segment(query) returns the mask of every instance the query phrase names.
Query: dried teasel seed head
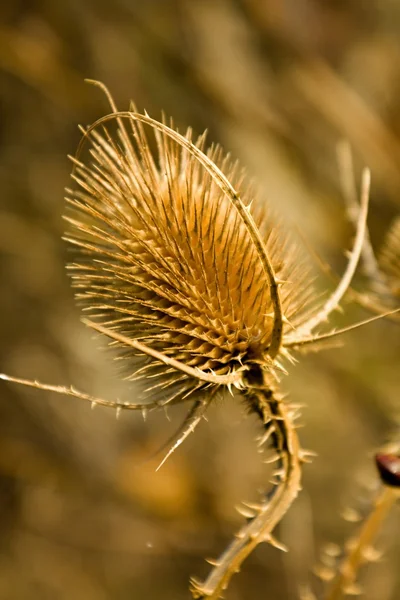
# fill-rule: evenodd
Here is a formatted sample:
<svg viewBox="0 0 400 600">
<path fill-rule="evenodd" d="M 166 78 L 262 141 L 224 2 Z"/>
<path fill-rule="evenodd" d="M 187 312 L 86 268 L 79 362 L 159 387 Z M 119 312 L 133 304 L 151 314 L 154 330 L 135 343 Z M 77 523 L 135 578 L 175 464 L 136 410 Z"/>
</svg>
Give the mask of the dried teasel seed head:
<svg viewBox="0 0 400 600">
<path fill-rule="evenodd" d="M 113 113 L 90 128 L 84 135 L 84 145 L 91 145 L 87 160 L 78 155 L 74 161 L 73 177 L 77 185 L 75 191 L 69 191 L 66 240 L 73 249 L 73 260 L 68 266 L 78 301 L 93 321 L 121 336 L 109 342 L 125 360 L 128 380 L 146 380 L 147 390 L 164 402 L 177 402 L 213 386 L 194 375 L 194 371 L 221 376 L 242 370 L 248 377 L 253 368 L 270 368 L 281 347 L 282 335 L 298 321 L 310 287 L 303 284 L 304 274 L 294 252 L 271 219 L 267 219 L 259 207 L 246 208 L 254 199 L 244 183 L 243 173 L 217 145 L 205 150 L 205 135 L 193 142 L 190 129 L 182 136 L 171 127 L 135 112 Z M 191 374 L 175 368 L 124 343 L 124 338 L 137 341 L 193 370 Z M 264 252 L 264 265 L 259 255 Z"/>
</svg>

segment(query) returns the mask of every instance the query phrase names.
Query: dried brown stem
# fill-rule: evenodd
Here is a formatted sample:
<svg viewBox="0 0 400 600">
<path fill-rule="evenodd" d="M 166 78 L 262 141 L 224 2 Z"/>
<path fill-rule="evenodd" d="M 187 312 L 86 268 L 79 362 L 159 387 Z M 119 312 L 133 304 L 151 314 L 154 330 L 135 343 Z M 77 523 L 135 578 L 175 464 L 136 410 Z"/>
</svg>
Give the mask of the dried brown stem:
<svg viewBox="0 0 400 600">
<path fill-rule="evenodd" d="M 368 211 L 370 184 L 370 173 L 368 169 L 364 169 L 362 177 L 361 194 L 360 208 L 358 218 L 356 235 L 353 248 L 351 252 L 347 267 L 336 289 L 327 300 L 322 308 L 314 315 L 299 327 L 298 327 L 293 335 L 287 336 L 288 340 L 295 345 L 297 341 L 301 340 L 312 332 L 317 326 L 326 321 L 329 316 L 338 306 L 341 300 L 349 287 L 356 270 L 360 257 L 366 230 L 366 226 Z"/>
<path fill-rule="evenodd" d="M 354 227 L 357 227 L 360 209 L 357 196 L 357 190 L 354 171 L 353 159 L 349 142 L 343 140 L 338 144 L 337 151 L 340 180 L 342 191 L 347 207 L 348 216 Z M 390 293 L 384 275 L 380 269 L 371 243 L 368 228 L 365 233 L 361 255 L 362 265 L 365 273 L 370 280 L 372 289 L 377 293 L 384 295 Z"/>
<path fill-rule="evenodd" d="M 340 566 L 340 570 L 337 576 L 332 583 L 325 596 L 325 600 L 339 600 L 351 587 L 355 583 L 358 571 L 363 562 L 365 562 L 364 553 L 372 544 L 391 508 L 398 498 L 399 494 L 397 489 L 385 485 L 375 503 L 374 508 L 364 523 L 354 545 L 344 558 Z"/>
<path fill-rule="evenodd" d="M 192 580 L 192 593 L 194 598 L 199 599 L 215 600 L 219 598 L 228 585 L 232 575 L 240 570 L 241 565 L 258 544 L 262 542 L 268 542 L 281 549 L 286 549 L 273 538 L 272 532 L 289 508 L 300 490 L 301 470 L 301 452 L 290 409 L 279 398 L 271 396 L 271 392 L 266 390 L 258 390 L 252 392 L 249 399 L 251 409 L 258 414 L 267 430 L 273 428 L 272 441 L 280 460 L 277 473 L 278 481 L 275 488 L 267 499 L 259 505 L 247 505 L 249 509 L 249 520 L 236 535 L 233 541 L 215 563 L 214 568 L 203 583 Z"/>
</svg>

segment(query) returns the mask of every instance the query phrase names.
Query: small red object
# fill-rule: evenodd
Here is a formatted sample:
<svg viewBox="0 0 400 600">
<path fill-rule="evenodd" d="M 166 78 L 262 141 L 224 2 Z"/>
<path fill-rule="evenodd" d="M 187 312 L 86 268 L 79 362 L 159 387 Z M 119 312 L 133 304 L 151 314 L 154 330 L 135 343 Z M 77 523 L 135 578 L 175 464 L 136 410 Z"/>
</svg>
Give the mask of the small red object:
<svg viewBox="0 0 400 600">
<path fill-rule="evenodd" d="M 378 453 L 375 457 L 376 464 L 382 481 L 384 484 L 393 487 L 400 487 L 400 457 L 393 454 Z"/>
</svg>

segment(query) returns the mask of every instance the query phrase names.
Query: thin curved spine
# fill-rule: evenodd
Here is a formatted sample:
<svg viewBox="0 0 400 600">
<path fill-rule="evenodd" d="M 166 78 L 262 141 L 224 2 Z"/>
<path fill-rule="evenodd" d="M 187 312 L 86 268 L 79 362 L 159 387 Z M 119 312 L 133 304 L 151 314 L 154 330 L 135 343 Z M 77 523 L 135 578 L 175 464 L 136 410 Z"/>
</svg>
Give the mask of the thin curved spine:
<svg viewBox="0 0 400 600">
<path fill-rule="evenodd" d="M 246 367 L 241 367 L 232 373 L 225 375 L 218 375 L 214 373 L 207 373 L 197 368 L 193 368 L 158 351 L 152 348 L 147 345 L 127 337 L 88 319 L 81 319 L 84 324 L 109 338 L 122 343 L 127 346 L 144 353 L 169 366 L 190 376 L 205 382 L 217 385 L 222 385 L 229 386 L 233 385 L 239 388 L 243 388 L 243 372 Z"/>
<path fill-rule="evenodd" d="M 349 219 L 356 229 L 360 210 L 357 194 L 357 190 L 351 146 L 347 140 L 342 140 L 337 147 L 337 156 L 339 171 L 339 177 L 342 191 L 342 195 L 346 203 Z M 361 253 L 362 267 L 364 272 L 370 280 L 372 289 L 379 295 L 384 295 L 390 293 L 385 276 L 380 269 L 378 261 L 371 243 L 368 229 L 365 234 L 363 245 Z"/>
<path fill-rule="evenodd" d="M 215 388 L 214 393 L 206 399 L 197 400 L 192 407 L 177 431 L 172 438 L 171 438 L 165 443 L 164 447 L 170 446 L 166 454 L 156 469 L 157 472 L 173 453 L 187 438 L 192 433 L 193 433 L 201 421 L 203 419 L 208 408 L 213 399 L 218 388 Z"/>
<path fill-rule="evenodd" d="M 300 341 L 284 342 L 284 348 L 289 348 L 296 349 L 300 348 L 328 340 L 349 332 L 378 320 L 397 316 L 399 318 L 400 307 L 390 311 L 384 312 L 346 327 L 310 337 L 306 337 Z"/>
</svg>

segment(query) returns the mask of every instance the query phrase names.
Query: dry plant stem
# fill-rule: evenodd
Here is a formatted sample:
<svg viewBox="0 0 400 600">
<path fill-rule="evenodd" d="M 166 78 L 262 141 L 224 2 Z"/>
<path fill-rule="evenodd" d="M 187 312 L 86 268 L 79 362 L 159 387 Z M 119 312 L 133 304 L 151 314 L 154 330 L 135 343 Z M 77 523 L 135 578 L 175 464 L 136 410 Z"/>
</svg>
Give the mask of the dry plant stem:
<svg viewBox="0 0 400 600">
<path fill-rule="evenodd" d="M 346 269 L 336 289 L 326 302 L 320 311 L 297 329 L 293 336 L 288 336 L 292 345 L 296 345 L 296 342 L 304 339 L 304 336 L 309 335 L 315 327 L 326 321 L 329 315 L 336 309 L 347 290 L 355 273 L 359 260 L 366 231 L 366 226 L 369 200 L 370 180 L 370 171 L 365 169 L 362 176 L 361 195 L 360 209 L 358 219 L 356 236 L 353 249 Z"/>
<path fill-rule="evenodd" d="M 283 517 L 296 497 L 300 489 L 301 473 L 301 453 L 297 436 L 290 412 L 290 407 L 286 406 L 281 399 L 274 397 L 269 389 L 251 391 L 248 400 L 251 410 L 257 413 L 263 422 L 265 428 L 273 427 L 273 444 L 279 457 L 278 470 L 276 486 L 264 502 L 258 505 L 247 505 L 254 514 L 236 535 L 234 540 L 214 564 L 214 568 L 203 583 L 193 580 L 191 589 L 194 598 L 200 599 L 217 600 L 228 586 L 231 576 L 240 570 L 241 565 L 258 544 L 262 542 L 268 542 L 284 550 L 273 538 L 272 533 L 275 527 Z"/>
<path fill-rule="evenodd" d="M 385 486 L 379 496 L 371 513 L 364 523 L 358 536 L 355 544 L 344 559 L 340 567 L 340 571 L 328 590 L 325 596 L 325 600 L 339 600 L 345 594 L 345 590 L 355 582 L 358 570 L 364 561 L 364 551 L 370 547 L 379 531 L 383 521 L 396 501 L 399 497 L 399 493 L 398 489 Z"/>
<path fill-rule="evenodd" d="M 349 218 L 356 228 L 360 209 L 357 197 L 357 191 L 354 173 L 354 167 L 350 145 L 347 141 L 343 141 L 338 144 L 337 151 L 340 178 L 342 193 L 347 205 Z M 370 280 L 373 288 L 378 294 L 388 294 L 390 293 L 384 277 L 380 270 L 372 247 L 368 230 L 366 230 L 361 255 L 364 271 L 367 276 Z"/>
<path fill-rule="evenodd" d="M 197 400 L 185 418 L 184 422 L 180 427 L 178 431 L 173 437 L 169 439 L 163 447 L 169 447 L 169 449 L 164 457 L 156 469 L 157 472 L 175 451 L 187 438 L 192 433 L 193 433 L 205 415 L 206 411 L 210 404 L 218 388 L 215 391 L 211 396 L 205 400 Z"/>
<path fill-rule="evenodd" d="M 159 405 L 148 403 L 127 403 L 117 400 L 113 401 L 100 398 L 75 389 L 73 386 L 61 386 L 42 383 L 36 380 L 31 380 L 9 376 L 5 374 L 0 374 L 0 379 L 8 382 L 20 384 L 25 386 L 56 393 L 60 395 L 75 397 L 88 402 L 93 406 L 99 405 L 117 409 L 117 411 L 123 409 L 140 410 L 144 411 Z"/>
<path fill-rule="evenodd" d="M 311 338 L 307 338 L 301 341 L 296 342 L 292 342 L 285 344 L 285 347 L 292 347 L 299 348 L 328 340 L 349 332 L 376 321 L 386 318 L 395 317 L 395 316 L 399 317 L 400 307 L 369 318 L 358 322 L 352 325 L 339 329 L 335 329 L 325 334 L 316 335 Z"/>
<path fill-rule="evenodd" d="M 396 314 L 397 311 L 387 313 L 387 306 L 379 302 L 376 298 L 364 293 L 362 293 L 349 286 L 346 294 L 349 299 L 355 302 L 368 311 L 384 317 L 394 322 L 399 323 L 400 321 L 400 315 Z M 332 281 L 336 283 L 338 279 L 338 277 L 333 271 L 329 264 L 325 261 L 313 247 L 299 229 L 297 229 L 298 234 L 311 257 L 322 272 Z"/>
</svg>

